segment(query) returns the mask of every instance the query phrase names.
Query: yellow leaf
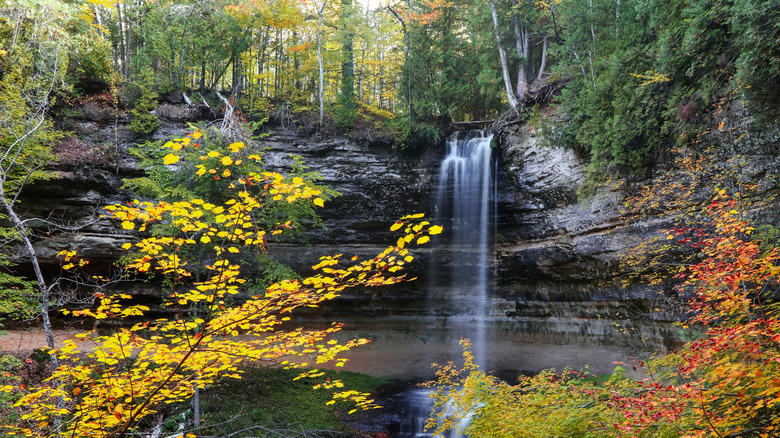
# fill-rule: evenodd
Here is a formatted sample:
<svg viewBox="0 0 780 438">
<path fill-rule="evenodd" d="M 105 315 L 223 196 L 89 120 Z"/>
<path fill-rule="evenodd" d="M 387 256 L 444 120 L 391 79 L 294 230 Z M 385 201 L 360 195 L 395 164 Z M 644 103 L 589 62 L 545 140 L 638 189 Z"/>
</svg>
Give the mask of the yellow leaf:
<svg viewBox="0 0 780 438">
<path fill-rule="evenodd" d="M 180 158 L 178 155 L 172 154 L 168 154 L 163 158 L 163 162 L 165 165 L 169 165 L 174 164 L 178 162 Z"/>
<path fill-rule="evenodd" d="M 313 201 L 313 202 L 316 206 L 323 207 L 324 207 L 324 203 L 323 199 L 319 198 L 315 198 Z"/>
<path fill-rule="evenodd" d="M 429 241 L 431 239 L 427 236 L 422 236 L 417 240 L 417 244 L 420 245 L 425 243 Z"/>
<path fill-rule="evenodd" d="M 131 230 L 134 229 L 134 223 L 130 221 L 123 221 L 121 224 L 122 228 L 127 230 Z"/>
<path fill-rule="evenodd" d="M 122 248 L 126 250 L 131 248 L 132 246 L 132 244 L 130 243 L 126 243 L 122 245 Z"/>
<path fill-rule="evenodd" d="M 390 228 L 390 231 L 396 231 L 402 227 L 404 222 L 398 221 L 397 222 L 393 224 Z"/>
<path fill-rule="evenodd" d="M 430 233 L 428 234 L 434 235 L 439 234 L 442 232 L 443 228 L 442 226 L 434 225 L 436 226 L 431 226 L 428 231 Z"/>
</svg>

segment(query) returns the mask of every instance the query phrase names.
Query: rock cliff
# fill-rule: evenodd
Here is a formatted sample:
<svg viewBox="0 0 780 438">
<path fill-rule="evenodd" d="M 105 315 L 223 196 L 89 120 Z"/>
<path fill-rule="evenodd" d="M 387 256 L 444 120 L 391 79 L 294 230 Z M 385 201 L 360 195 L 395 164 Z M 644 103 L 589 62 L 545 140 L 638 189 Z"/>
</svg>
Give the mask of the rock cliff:
<svg viewBox="0 0 780 438">
<path fill-rule="evenodd" d="M 542 145 L 532 131 L 520 130 L 501 138 L 496 206 L 497 218 L 487 321 L 488 369 L 514 371 L 590 364 L 595 371 L 610 371 L 614 361 L 629 361 L 632 354 L 671 347 L 678 341 L 671 321 L 679 317 L 653 303 L 657 290 L 641 285 L 625 287 L 619 282 L 618 256 L 666 224 L 661 219 L 628 224 L 621 211 L 622 195 L 606 191 L 585 202 L 577 201 L 576 190 L 585 177 L 585 163 L 570 150 Z M 321 214 L 325 228 L 311 231 L 308 244 L 273 244 L 269 253 L 304 275 L 321 255 L 339 253 L 371 256 L 395 240 L 387 227 L 401 215 L 419 212 L 433 215 L 438 169 L 445 150 L 429 150 L 413 156 L 382 147 L 360 144 L 344 137 L 315 139 L 271 127 L 261 143 L 269 170 L 287 171 L 293 162 L 289 154 L 302 155 L 304 163 L 323 177 L 323 183 L 342 194 L 328 203 Z M 472 303 L 444 287 L 440 273 L 451 267 L 445 247 L 422 249 L 409 274 L 420 279 L 390 288 L 350 292 L 325 308 L 299 316 L 307 324 L 343 321 L 348 329 L 341 336 L 362 336 L 375 342 L 352 353 L 348 368 L 380 375 L 407 378 L 430 376 L 429 364 L 459 357 L 458 338 L 470 335 L 480 316 L 471 311 Z M 140 174 L 126 152 L 128 146 L 139 141 L 126 128 L 127 120 L 87 104 L 77 116 L 60 121 L 62 127 L 75 133 L 58 146 L 60 161 L 53 180 L 36 183 L 25 190 L 22 208 L 26 215 L 85 225 L 76 233 L 59 233 L 41 223 L 37 247 L 47 267 L 56 269 L 55 254 L 62 249 L 74 249 L 87 256 L 96 270 L 110 267 L 121 253 L 120 246 L 134 238 L 100 216 L 100 206 L 127 200 L 131 195 L 121 189 L 121 178 Z M 154 137 L 181 136 L 186 129 L 185 122 L 203 118 L 206 109 L 169 106 L 158 109 L 163 124 Z M 120 286 L 137 295 L 155 295 L 154 286 L 145 282 Z"/>
</svg>

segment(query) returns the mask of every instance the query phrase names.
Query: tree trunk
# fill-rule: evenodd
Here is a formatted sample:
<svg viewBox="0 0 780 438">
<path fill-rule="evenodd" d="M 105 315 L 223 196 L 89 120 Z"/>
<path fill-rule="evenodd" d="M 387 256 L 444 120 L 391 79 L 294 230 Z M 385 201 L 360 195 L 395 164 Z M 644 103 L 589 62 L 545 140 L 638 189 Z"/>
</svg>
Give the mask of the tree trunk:
<svg viewBox="0 0 780 438">
<path fill-rule="evenodd" d="M 542 47 L 542 51 L 540 65 L 538 73 L 536 77 L 536 81 L 541 81 L 543 78 L 544 72 L 546 68 L 546 59 L 547 51 L 548 37 L 546 34 L 543 38 Z"/>
<path fill-rule="evenodd" d="M 523 95 L 523 87 L 528 84 L 528 78 L 530 75 L 527 68 L 532 61 L 529 51 L 529 33 L 527 27 L 522 25 L 517 13 L 513 13 L 515 40 L 516 50 L 519 58 L 517 79 L 515 91 L 515 95 L 519 97 Z M 513 1 L 514 8 L 518 7 L 517 3 Z"/>
<path fill-rule="evenodd" d="M 231 64 L 232 58 L 228 61 L 228 62 L 221 70 L 213 80 L 212 85 L 208 88 L 213 89 L 218 89 L 218 86 L 220 81 L 223 77 L 227 71 Z"/>
<path fill-rule="evenodd" d="M 123 7 L 121 2 L 117 2 L 116 5 L 120 40 L 121 54 L 117 58 L 121 65 L 121 71 L 125 79 L 128 79 L 128 75 L 129 71 L 126 62 L 126 54 L 129 49 L 125 29 L 125 19 L 123 11 Z"/>
<path fill-rule="evenodd" d="M 295 74 L 294 77 L 295 85 L 295 89 L 299 91 L 303 91 L 303 79 L 301 74 Z M 293 52 L 293 64 L 295 72 L 300 72 L 301 66 L 300 58 L 297 52 Z M 294 44 L 298 44 L 299 40 L 297 32 L 293 30 L 293 38 Z"/>
<path fill-rule="evenodd" d="M 103 38 L 104 36 L 104 28 L 102 18 L 102 16 L 99 8 L 95 5 L 93 8 L 95 15 L 96 22 L 98 26 L 98 32 L 100 37 Z"/>
<path fill-rule="evenodd" d="M 31 259 L 33 269 L 37 281 L 42 303 L 41 308 L 41 314 L 46 341 L 49 348 L 55 348 L 54 340 L 51 322 L 49 316 L 49 290 L 38 262 L 37 254 L 27 234 L 27 228 L 15 212 L 13 208 L 5 197 L 2 185 L 0 183 L 0 200 L 5 210 L 18 232 L 26 250 Z M 56 355 L 52 354 L 51 357 L 52 366 L 56 369 L 58 362 Z"/>
<path fill-rule="evenodd" d="M 507 56 L 502 43 L 499 31 L 499 26 L 497 13 L 494 0 L 489 0 L 489 6 L 491 10 L 494 27 L 494 34 L 499 52 L 502 69 L 503 78 L 507 94 L 509 104 L 513 111 L 517 113 L 518 109 L 517 106 L 517 102 L 512 89 L 511 79 L 509 73 Z"/>
<path fill-rule="evenodd" d="M 193 424 L 194 428 L 200 427 L 200 421 L 201 423 L 200 414 L 201 410 L 200 409 L 200 388 L 195 385 L 194 392 L 192 399 L 193 417 Z"/>
<path fill-rule="evenodd" d="M 264 70 L 264 66 L 267 61 L 268 53 L 268 47 L 270 39 L 270 31 L 268 27 L 266 27 L 263 32 L 260 49 L 259 48 L 258 65 L 258 75 L 262 75 Z M 266 78 L 261 80 L 263 85 L 262 89 L 264 98 L 270 96 L 268 88 L 269 87 L 269 83 Z"/>
<path fill-rule="evenodd" d="M 126 35 L 125 39 L 126 39 L 125 65 L 125 76 L 129 78 L 130 72 L 130 68 L 132 60 L 132 30 L 130 21 L 127 15 L 127 8 L 125 4 L 123 7 L 124 10 L 125 24 L 124 26 Z"/>
<path fill-rule="evenodd" d="M 186 85 L 186 81 L 184 80 L 183 63 L 185 48 L 185 35 L 186 37 L 186 42 L 189 43 L 189 38 L 190 32 L 188 32 L 187 26 L 192 16 L 192 12 L 191 10 L 189 14 L 188 14 L 182 29 L 182 34 L 180 38 L 180 46 L 178 64 L 178 69 L 177 80 L 173 83 L 178 87 L 182 87 Z"/>
<path fill-rule="evenodd" d="M 238 74 L 239 70 L 238 66 L 239 58 L 237 54 L 234 49 L 234 51 L 231 57 L 232 59 L 231 81 L 230 89 L 232 90 L 235 89 L 238 81 Z M 232 47 L 237 47 L 235 46 L 236 42 L 233 38 Z"/>
<path fill-rule="evenodd" d="M 41 317 L 47 345 L 51 349 L 55 349 L 55 344 L 51 321 L 49 317 L 49 313 L 50 309 L 49 304 L 50 297 L 49 292 L 49 288 L 44 278 L 38 261 L 37 254 L 27 234 L 27 228 L 23 222 L 14 211 L 13 207 L 6 197 L 4 190 L 4 177 L 0 179 L 0 200 L 8 216 L 19 233 L 25 248 L 30 258 L 33 269 L 38 285 L 41 302 Z M 58 368 L 58 356 L 54 353 L 50 351 L 49 355 L 53 371 Z M 61 424 L 61 419 L 58 415 L 53 422 L 56 430 L 58 430 Z M 57 402 L 57 407 L 61 409 L 64 405 L 64 400 L 60 397 Z M 61 382 L 55 382 L 59 385 Z"/>
<path fill-rule="evenodd" d="M 319 124 L 322 125 L 324 114 L 324 68 L 322 48 L 322 25 L 324 10 L 326 6 L 327 0 L 323 0 L 318 10 L 317 45 L 317 55 L 319 74 L 318 99 L 319 99 Z"/>
<path fill-rule="evenodd" d="M 589 0 L 589 13 L 590 25 L 590 29 L 592 40 L 592 57 L 596 57 L 596 40 L 593 22 L 594 21 L 593 12 L 593 0 Z"/>
<path fill-rule="evenodd" d="M 206 77 L 205 79 L 206 73 L 206 63 L 205 56 L 201 62 L 201 70 L 200 79 L 199 90 L 201 94 L 205 93 L 206 88 L 205 83 Z"/>
<path fill-rule="evenodd" d="M 341 85 L 338 100 L 340 107 L 336 114 L 336 122 L 343 129 L 348 129 L 353 125 L 355 116 L 357 113 L 357 103 L 355 97 L 354 41 L 354 23 L 353 0 L 341 0 L 342 7 L 340 24 L 341 28 L 342 69 L 341 73 Z"/>
<path fill-rule="evenodd" d="M 411 128 L 412 122 L 412 112 L 411 79 L 411 34 L 407 28 L 407 24 L 399 14 L 388 4 L 387 8 L 396 18 L 402 26 L 404 37 L 406 41 L 406 59 L 408 79 L 407 102 L 407 109 L 409 117 L 409 125 Z M 411 4 L 409 1 L 409 10 L 411 13 Z"/>
</svg>

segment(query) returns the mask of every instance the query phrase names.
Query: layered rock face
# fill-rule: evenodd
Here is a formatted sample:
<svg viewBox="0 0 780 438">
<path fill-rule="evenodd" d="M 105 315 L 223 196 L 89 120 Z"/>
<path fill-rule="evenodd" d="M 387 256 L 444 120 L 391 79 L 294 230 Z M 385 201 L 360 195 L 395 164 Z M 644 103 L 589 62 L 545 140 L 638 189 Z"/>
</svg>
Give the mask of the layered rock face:
<svg viewBox="0 0 780 438">
<path fill-rule="evenodd" d="M 508 307 L 502 327 L 528 340 L 540 339 L 557 344 L 593 343 L 625 350 L 635 349 L 636 353 L 672 348 L 680 342 L 671 322 L 684 317 L 663 306 L 662 288 L 640 284 L 627 286 L 618 261 L 640 244 L 671 224 L 662 219 L 628 222 L 624 213 L 623 194 L 606 190 L 584 201 L 577 201 L 577 189 L 585 178 L 585 162 L 570 149 L 541 145 L 541 139 L 532 132 L 516 132 L 507 138 L 502 151 L 506 166 L 501 182 L 496 253 L 497 275 L 496 298 L 504 301 Z"/>
<path fill-rule="evenodd" d="M 652 300 L 658 291 L 643 286 L 623 287 L 618 279 L 618 256 L 665 224 L 657 220 L 627 226 L 621 214 L 622 199 L 618 193 L 603 193 L 588 202 L 577 202 L 576 190 L 584 177 L 584 162 L 570 151 L 541 145 L 532 133 L 515 133 L 501 140 L 496 207 L 495 247 L 491 259 L 486 315 L 476 314 L 465 290 L 453 292 L 445 277 L 453 265 L 445 243 L 420 249 L 408 275 L 419 279 L 392 287 L 348 292 L 334 303 L 299 316 L 301 322 L 314 326 L 336 321 L 346 323 L 342 337 L 360 336 L 375 342 L 351 353 L 347 369 L 400 378 L 423 378 L 433 374 L 428 364 L 459 358 L 459 338 L 472 337 L 479 318 L 486 322 L 486 367 L 498 371 L 537 370 L 542 368 L 592 365 L 593 371 L 611 371 L 614 361 L 628 361 L 631 354 L 671 346 L 677 341 L 670 322 L 678 316 L 657 309 Z M 268 169 L 286 172 L 293 163 L 290 154 L 302 156 L 304 163 L 323 177 L 322 183 L 342 194 L 327 203 L 321 214 L 325 228 L 310 231 L 308 244 L 271 244 L 269 254 L 305 275 L 321 256 L 339 253 L 369 258 L 397 240 L 388 228 L 401 215 L 422 212 L 434 217 L 439 166 L 444 155 L 444 147 L 410 157 L 385 148 L 358 144 L 347 138 L 314 139 L 271 128 L 260 143 Z M 57 269 L 56 252 L 73 248 L 90 259 L 95 270 L 109 268 L 121 253 L 120 246 L 134 238 L 100 216 L 99 206 L 128 200 L 132 195 L 121 190 L 121 178 L 140 174 L 125 151 L 135 140 L 122 120 L 94 110 L 61 123 L 76 135 L 57 148 L 62 158 L 54 180 L 37 183 L 26 190 L 22 208 L 29 215 L 87 225 L 76 233 L 52 233 L 36 245 L 48 268 Z M 184 121 L 193 121 L 203 116 L 202 109 L 167 107 L 159 111 L 163 124 L 154 137 L 181 136 L 185 131 Z M 151 283 L 120 284 L 124 291 L 149 297 L 159 293 Z"/>
<path fill-rule="evenodd" d="M 485 363 L 492 370 L 537 370 L 548 367 L 581 367 L 587 364 L 600 372 L 611 372 L 615 361 L 630 362 L 630 357 L 674 346 L 679 340 L 671 322 L 682 317 L 663 309 L 656 301 L 660 290 L 641 285 L 624 288 L 619 277 L 618 257 L 667 224 L 659 220 L 627 224 L 622 214 L 622 196 L 618 193 L 603 193 L 588 202 L 577 202 L 576 190 L 584 179 L 585 163 L 570 150 L 540 145 L 534 133 L 517 133 L 502 139 L 498 162 L 495 239 L 489 270 L 488 300 L 483 314 L 475 309 L 482 305 L 469 297 L 469 285 L 452 287 L 449 278 L 454 267 L 453 251 L 464 251 L 441 242 L 421 249 L 409 275 L 419 279 L 390 288 L 348 292 L 335 303 L 307 316 L 311 322 L 341 321 L 347 326 L 344 336 L 361 336 L 375 341 L 367 347 L 351 353 L 353 369 L 406 378 L 430 375 L 430 362 L 444 362 L 460 357 L 459 340 L 464 337 L 475 339 L 475 327 L 483 320 L 486 332 Z M 310 233 L 310 246 L 274 245 L 270 252 L 302 273 L 322 255 L 336 252 L 370 257 L 395 240 L 387 227 L 402 214 L 423 212 L 434 218 L 438 175 L 445 147 L 408 160 L 386 150 L 357 145 L 343 138 L 319 142 L 273 131 L 265 141 L 267 164 L 282 172 L 290 162 L 284 156 L 295 152 L 324 177 L 324 183 L 343 194 L 328 204 L 322 213 L 327 230 Z M 440 241 L 447 242 L 446 231 Z"/>
</svg>

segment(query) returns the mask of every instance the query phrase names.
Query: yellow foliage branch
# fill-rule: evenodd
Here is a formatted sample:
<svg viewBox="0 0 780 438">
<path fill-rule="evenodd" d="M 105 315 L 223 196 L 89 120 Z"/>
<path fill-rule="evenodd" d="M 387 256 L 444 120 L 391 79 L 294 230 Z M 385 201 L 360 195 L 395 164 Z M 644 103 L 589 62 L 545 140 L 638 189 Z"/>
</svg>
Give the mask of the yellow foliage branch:
<svg viewBox="0 0 780 438">
<path fill-rule="evenodd" d="M 286 223 L 265 231 L 255 218 L 266 202 L 295 202 L 305 198 L 321 206 L 320 192 L 301 178 L 288 179 L 272 172 L 234 178 L 230 186 L 236 196 L 218 205 L 199 199 L 175 202 L 133 202 L 105 207 L 124 229 L 143 233 L 154 223 L 164 223 L 178 231 L 165 236 L 151 235 L 123 248 L 136 251 L 127 267 L 140 272 L 156 272 L 172 278 L 174 286 L 165 304 L 177 310 L 176 317 L 144 321 L 102 337 L 93 332 L 78 336 L 81 345 L 71 341 L 55 351 L 63 363 L 41 387 L 25 389 L 15 406 L 24 409 L 21 425 L 1 425 L 7 433 L 30 435 L 33 424 L 52 435 L 118 437 L 134 429 L 140 420 L 158 412 L 161 406 L 186 401 L 195 391 L 226 377 L 240 378 L 240 365 L 248 361 L 274 361 L 288 357 L 313 357 L 316 364 L 337 360 L 336 367 L 345 363 L 339 354 L 369 341 L 358 338 L 342 343 L 326 338 L 342 329 L 340 323 L 323 330 L 285 329 L 281 326 L 290 320 L 289 314 L 302 307 L 315 307 L 338 296 L 346 288 L 395 284 L 409 279 L 397 272 L 414 259 L 407 247 L 424 243 L 443 229 L 424 220 L 422 214 L 406 216 L 391 226 L 392 231 L 404 230 L 399 240 L 376 256 L 359 262 L 357 255 L 345 262 L 340 255 L 326 256 L 312 269 L 317 273 L 302 280 L 286 280 L 273 284 L 239 306 L 229 306 L 226 299 L 245 288 L 237 258 L 247 249 L 264 250 L 267 233 L 281 233 L 290 226 Z M 98 307 L 73 313 L 98 319 L 143 317 L 150 308 L 121 304 L 131 297 L 119 294 L 108 296 L 100 294 Z M 241 162 L 231 157 L 205 155 L 202 177 L 214 177 L 217 165 L 221 176 Z M 186 248 L 205 247 L 212 251 L 214 260 L 204 266 L 193 266 L 181 258 Z M 348 390 L 334 396 L 354 401 L 359 409 L 373 406 L 367 395 Z M 206 279 L 190 283 L 195 269 L 206 269 Z M 180 139 L 168 145 L 175 153 L 190 144 Z M 284 367 L 306 367 L 310 364 L 282 361 Z M 52 430 L 50 426 L 56 418 L 62 418 L 61 430 Z M 231 145 L 231 152 L 238 152 L 244 145 Z M 327 385 L 333 388 L 340 387 L 335 380 Z M 168 165 L 177 161 L 167 156 Z"/>
</svg>

